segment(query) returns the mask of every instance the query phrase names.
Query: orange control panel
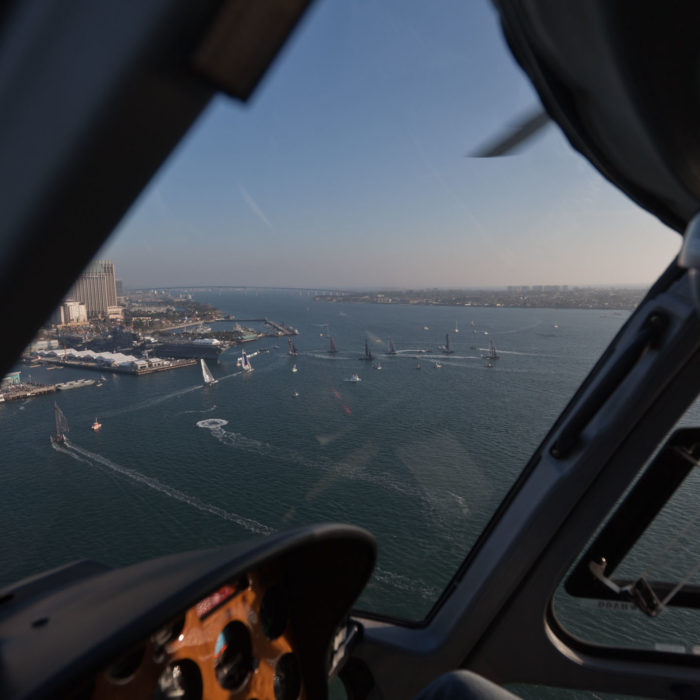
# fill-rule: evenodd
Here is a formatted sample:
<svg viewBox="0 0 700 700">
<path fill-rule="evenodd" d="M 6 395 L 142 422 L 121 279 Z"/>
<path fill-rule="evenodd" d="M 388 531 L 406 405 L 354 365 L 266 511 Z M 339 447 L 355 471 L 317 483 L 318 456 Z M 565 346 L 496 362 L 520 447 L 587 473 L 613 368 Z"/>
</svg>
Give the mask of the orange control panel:
<svg viewBox="0 0 700 700">
<path fill-rule="evenodd" d="M 120 700 L 126 698 L 178 698 L 182 700 L 214 699 L 281 700 L 305 700 L 306 696 L 289 613 L 290 601 L 275 568 L 249 573 L 225 584 L 189 609 L 180 617 L 154 633 L 140 646 L 131 650 L 97 676 L 92 696 L 96 700 Z"/>
</svg>

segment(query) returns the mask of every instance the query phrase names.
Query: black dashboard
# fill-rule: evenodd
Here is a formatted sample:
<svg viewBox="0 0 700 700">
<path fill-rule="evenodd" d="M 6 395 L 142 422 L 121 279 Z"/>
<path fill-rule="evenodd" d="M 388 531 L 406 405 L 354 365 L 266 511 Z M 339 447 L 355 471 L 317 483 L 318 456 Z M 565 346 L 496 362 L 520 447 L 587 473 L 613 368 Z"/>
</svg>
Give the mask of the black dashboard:
<svg viewBox="0 0 700 700">
<path fill-rule="evenodd" d="M 367 532 L 350 526 L 322 525 L 297 529 L 261 540 L 220 549 L 174 555 L 115 570 L 90 562 L 79 562 L 0 590 L 0 695 L 4 698 L 27 697 L 118 698 L 237 698 L 291 700 L 326 697 L 333 638 L 370 575 L 375 560 L 375 542 Z"/>
</svg>

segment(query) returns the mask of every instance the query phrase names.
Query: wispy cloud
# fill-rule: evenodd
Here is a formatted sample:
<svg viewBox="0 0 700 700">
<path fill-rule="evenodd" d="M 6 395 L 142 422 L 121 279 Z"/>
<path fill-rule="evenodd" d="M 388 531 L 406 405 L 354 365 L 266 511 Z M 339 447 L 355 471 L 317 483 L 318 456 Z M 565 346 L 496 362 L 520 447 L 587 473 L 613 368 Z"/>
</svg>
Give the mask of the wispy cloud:
<svg viewBox="0 0 700 700">
<path fill-rule="evenodd" d="M 240 184 L 239 191 L 252 211 L 265 226 L 272 229 L 272 225 L 262 210 L 247 190 Z"/>
</svg>

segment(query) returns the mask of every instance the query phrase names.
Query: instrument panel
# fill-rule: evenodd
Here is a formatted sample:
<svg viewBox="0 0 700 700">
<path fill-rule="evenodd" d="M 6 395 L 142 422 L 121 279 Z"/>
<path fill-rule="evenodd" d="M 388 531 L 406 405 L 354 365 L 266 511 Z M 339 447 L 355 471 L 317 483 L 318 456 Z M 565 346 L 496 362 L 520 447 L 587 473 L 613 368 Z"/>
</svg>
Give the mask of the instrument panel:
<svg viewBox="0 0 700 700">
<path fill-rule="evenodd" d="M 0 647 L 1 651 L 0 696 L 4 699 L 36 697 L 68 697 L 72 699 L 175 698 L 183 700 L 230 698 L 237 700 L 322 700 L 328 696 L 329 669 L 338 669 L 354 635 L 348 632 L 347 620 L 352 604 L 368 580 L 376 557 L 376 542 L 368 532 L 349 525 L 323 524 L 298 527 L 263 538 L 211 549 L 173 554 L 115 569 L 93 561 L 75 562 L 0 589 Z"/>
<path fill-rule="evenodd" d="M 149 637 L 143 644 L 125 654 L 97 676 L 92 697 L 96 700 L 118 700 L 124 698 L 178 698 L 182 700 L 217 699 L 276 700 L 305 700 L 306 696 L 290 614 L 289 595 L 274 566 L 247 573 L 225 584 Z"/>
</svg>

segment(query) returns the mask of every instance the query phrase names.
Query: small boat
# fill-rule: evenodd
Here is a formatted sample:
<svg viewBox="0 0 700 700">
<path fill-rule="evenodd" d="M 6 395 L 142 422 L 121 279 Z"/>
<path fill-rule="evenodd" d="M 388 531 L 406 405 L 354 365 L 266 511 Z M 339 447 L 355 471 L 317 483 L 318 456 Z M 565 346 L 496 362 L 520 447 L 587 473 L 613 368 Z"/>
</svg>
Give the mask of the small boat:
<svg viewBox="0 0 700 700">
<path fill-rule="evenodd" d="M 103 382 L 99 382 L 95 385 L 98 387 L 102 387 L 103 386 Z"/>
<path fill-rule="evenodd" d="M 103 382 L 107 381 L 106 377 L 104 375 L 100 375 L 100 381 Z"/>
<path fill-rule="evenodd" d="M 55 445 L 64 445 L 67 439 L 66 434 L 69 430 L 67 419 L 56 403 L 54 403 L 55 431 L 55 435 L 51 435 L 51 443 Z"/>
<path fill-rule="evenodd" d="M 292 374 L 293 373 L 299 372 L 298 371 L 296 364 L 293 364 L 291 370 Z"/>
<path fill-rule="evenodd" d="M 491 362 L 487 362 L 486 367 L 489 368 L 493 368 L 494 366 Z"/>
<path fill-rule="evenodd" d="M 429 327 L 428 326 L 424 326 L 423 328 L 425 331 L 429 330 Z"/>
<path fill-rule="evenodd" d="M 203 377 L 204 385 L 207 386 L 215 384 L 218 380 L 214 378 L 206 363 L 204 359 L 200 359 L 201 368 Z"/>
<path fill-rule="evenodd" d="M 350 376 L 352 377 L 347 378 L 343 381 L 348 382 L 356 383 L 361 381 L 361 379 L 358 374 L 355 373 Z"/>
<path fill-rule="evenodd" d="M 91 426 L 91 430 L 96 431 L 100 430 L 102 426 L 98 421 L 96 417 L 95 420 Z"/>
<path fill-rule="evenodd" d="M 416 366 L 416 369 L 419 370 L 421 369 L 421 364 L 419 361 Z"/>
<path fill-rule="evenodd" d="M 455 328 L 454 332 L 456 333 L 459 333 L 458 325 L 456 321 Z"/>
<path fill-rule="evenodd" d="M 382 370 L 382 368 L 381 363 L 377 362 L 372 365 L 373 369 L 378 370 Z"/>
<path fill-rule="evenodd" d="M 294 398 L 298 398 L 300 395 L 298 391 L 294 391 L 292 394 L 293 399 Z"/>
<path fill-rule="evenodd" d="M 436 361 L 435 361 L 433 366 L 434 366 L 435 369 L 440 369 L 442 368 L 442 364 L 440 362 Z"/>
</svg>

